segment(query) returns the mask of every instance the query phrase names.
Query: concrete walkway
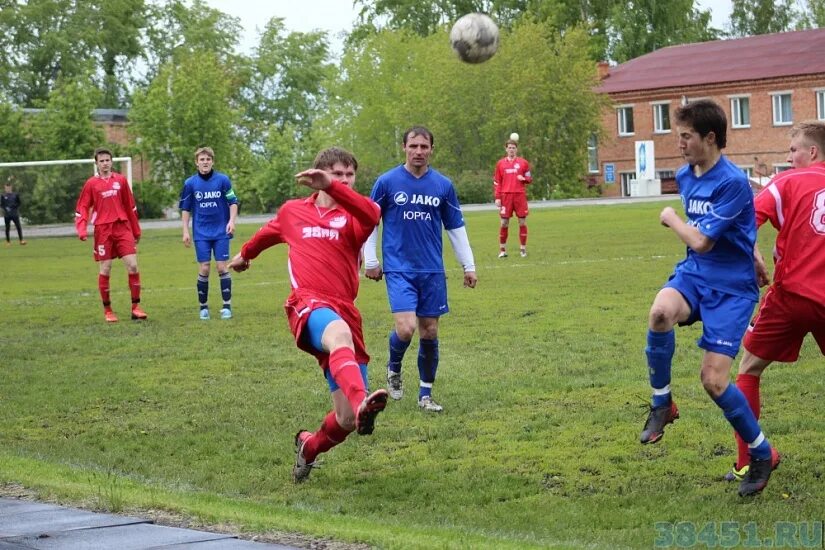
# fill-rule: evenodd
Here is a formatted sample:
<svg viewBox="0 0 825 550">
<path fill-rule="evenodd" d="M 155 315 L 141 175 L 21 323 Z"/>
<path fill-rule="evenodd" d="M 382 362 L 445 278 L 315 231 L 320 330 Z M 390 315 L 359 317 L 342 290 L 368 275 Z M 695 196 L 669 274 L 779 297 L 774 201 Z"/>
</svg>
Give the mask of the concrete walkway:
<svg viewBox="0 0 825 550">
<path fill-rule="evenodd" d="M 103 549 L 134 550 L 157 548 L 202 550 L 294 550 L 293 547 L 245 541 L 231 535 L 155 525 L 149 520 L 133 517 L 105 514 L 18 499 L 0 498 L 0 550 L 99 550 Z"/>
<path fill-rule="evenodd" d="M 651 197 L 638 197 L 577 199 L 534 201 L 529 203 L 530 209 L 555 208 L 582 206 L 626 204 L 678 200 L 679 195 L 663 195 Z M 52 225 L 24 225 L 23 229 L 24 237 L 42 237 L 75 236 L 74 224 L 54 224 Z M 141 229 L 180 228 L 181 220 L 162 219 L 164 220 L 141 220 Z M 271 219 L 273 214 L 243 216 L 238 219 L 238 224 L 253 224 L 262 225 Z M 498 208 L 493 204 L 470 204 L 461 206 L 465 212 L 482 211 L 494 211 Z"/>
</svg>

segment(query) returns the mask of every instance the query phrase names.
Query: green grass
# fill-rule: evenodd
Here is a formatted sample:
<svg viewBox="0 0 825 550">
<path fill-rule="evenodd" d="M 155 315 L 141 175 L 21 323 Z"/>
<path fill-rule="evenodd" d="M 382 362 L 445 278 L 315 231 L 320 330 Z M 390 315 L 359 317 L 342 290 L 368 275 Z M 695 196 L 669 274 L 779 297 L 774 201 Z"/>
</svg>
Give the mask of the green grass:
<svg viewBox="0 0 825 550">
<path fill-rule="evenodd" d="M 160 508 L 251 532 L 291 531 L 388 548 L 472 547 L 651 548 L 657 522 L 754 521 L 766 535 L 777 521 L 822 520 L 824 431 L 822 359 L 815 345 L 808 341 L 797 365 L 773 365 L 763 377 L 764 429 L 786 458 L 762 496 L 746 501 L 737 497 L 736 486 L 717 481 L 735 458 L 730 428 L 699 385 L 698 327 L 678 329 L 673 388 L 683 416 L 657 446 L 638 444 L 649 392 L 643 349 L 649 304 L 685 249 L 657 222 L 662 203 L 534 210 L 530 218 L 530 257 L 497 260 L 497 217 L 494 212 L 470 213 L 466 217 L 478 267 L 479 287 L 464 290 L 451 248 L 446 245 L 451 311 L 440 324 L 441 364 L 435 391 L 446 412 L 433 417 L 418 412 L 414 398 L 416 346 L 408 353 L 405 370 L 408 394 L 381 414 L 373 437 L 353 437 L 327 455 L 305 485 L 291 483 L 292 439 L 298 428 L 315 429 L 330 406 L 328 392 L 314 360 L 294 348 L 281 305 L 288 292 L 284 246 L 266 251 L 249 272 L 233 276 L 235 320 L 202 322 L 197 319 L 194 254 L 179 243 L 179 230 L 146 230 L 138 252 L 149 322 L 103 323 L 90 245 L 70 238 L 30 239 L 28 247 L 0 248 L 0 483 L 20 483 L 44 497 L 106 509 Z M 358 301 L 372 360 L 372 386 L 381 386 L 390 324 L 384 285 L 364 280 Z M 123 319 L 129 315 L 125 270 L 117 264 L 112 274 L 113 304 Z M 241 225 L 233 251 L 258 227 Z M 762 251 L 770 251 L 771 235 L 763 235 Z M 212 302 L 217 306 L 218 288 L 212 276 Z"/>
</svg>

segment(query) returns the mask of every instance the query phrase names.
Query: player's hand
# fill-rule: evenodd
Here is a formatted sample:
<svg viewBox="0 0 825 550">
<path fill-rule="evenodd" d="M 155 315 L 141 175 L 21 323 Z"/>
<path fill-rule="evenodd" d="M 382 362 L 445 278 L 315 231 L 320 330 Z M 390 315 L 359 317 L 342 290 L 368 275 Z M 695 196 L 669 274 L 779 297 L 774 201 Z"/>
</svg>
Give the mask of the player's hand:
<svg viewBox="0 0 825 550">
<path fill-rule="evenodd" d="M 495 199 L 494 204 L 495 204 L 497 208 L 498 206 L 500 209 L 501 205 L 501 200 L 499 199 Z"/>
<path fill-rule="evenodd" d="M 671 227 L 671 223 L 674 218 L 679 216 L 672 207 L 669 206 L 664 208 L 660 214 L 660 221 L 663 226 L 667 227 Z"/>
<path fill-rule="evenodd" d="M 464 273 L 464 287 L 475 288 L 478 280 L 475 271 L 469 271 Z"/>
<path fill-rule="evenodd" d="M 320 169 L 313 168 L 301 172 L 295 175 L 298 183 L 316 190 L 323 190 L 328 188 L 332 182 L 332 176 L 327 172 Z"/>
<path fill-rule="evenodd" d="M 182 237 L 182 241 L 185 247 L 190 247 L 191 243 L 191 237 L 189 233 L 188 232 L 184 232 Z"/>
<path fill-rule="evenodd" d="M 235 226 L 234 222 L 230 220 L 227 224 L 226 229 L 226 234 L 229 235 L 234 235 L 235 227 Z"/>
<path fill-rule="evenodd" d="M 754 251 L 754 267 L 759 287 L 763 287 L 770 283 L 770 275 L 768 271 L 766 263 L 759 250 L 755 246 Z"/>
<path fill-rule="evenodd" d="M 516 176 L 517 180 L 521 182 L 525 181 L 526 178 L 522 175 L 520 174 Z"/>
<path fill-rule="evenodd" d="M 376 281 L 380 281 L 383 277 L 383 271 L 380 265 L 372 268 L 365 269 L 365 276 L 370 279 Z"/>
<path fill-rule="evenodd" d="M 251 262 L 243 258 L 239 252 L 231 260 L 227 266 L 237 272 L 241 272 L 245 271 L 250 268 Z"/>
<path fill-rule="evenodd" d="M 78 236 L 79 240 L 84 241 L 86 241 L 88 237 L 87 238 L 87 234 L 79 234 Z"/>
<path fill-rule="evenodd" d="M 140 240 L 140 236 L 138 235 L 137 237 L 136 235 L 134 239 L 135 241 L 136 246 L 138 244 Z"/>
</svg>

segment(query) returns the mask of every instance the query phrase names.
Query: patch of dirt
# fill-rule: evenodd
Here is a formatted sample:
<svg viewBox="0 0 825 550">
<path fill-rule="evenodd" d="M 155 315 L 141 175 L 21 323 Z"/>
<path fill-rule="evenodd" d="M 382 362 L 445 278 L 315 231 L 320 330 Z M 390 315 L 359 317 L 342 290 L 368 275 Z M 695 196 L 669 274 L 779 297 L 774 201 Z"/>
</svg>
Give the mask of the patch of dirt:
<svg viewBox="0 0 825 550">
<path fill-rule="evenodd" d="M 158 525 L 211 532 L 231 535 L 241 539 L 255 542 L 279 544 L 301 549 L 320 550 L 372 550 L 372 546 L 311 537 L 303 534 L 277 531 L 269 531 L 261 533 L 241 532 L 237 526 L 227 523 L 214 524 L 202 522 L 197 518 L 165 510 L 128 508 L 117 514 L 145 518 Z M 16 483 L 0 483 L 0 497 L 62 505 L 97 512 L 84 503 L 58 501 L 52 498 L 45 498 L 37 492 Z"/>
</svg>

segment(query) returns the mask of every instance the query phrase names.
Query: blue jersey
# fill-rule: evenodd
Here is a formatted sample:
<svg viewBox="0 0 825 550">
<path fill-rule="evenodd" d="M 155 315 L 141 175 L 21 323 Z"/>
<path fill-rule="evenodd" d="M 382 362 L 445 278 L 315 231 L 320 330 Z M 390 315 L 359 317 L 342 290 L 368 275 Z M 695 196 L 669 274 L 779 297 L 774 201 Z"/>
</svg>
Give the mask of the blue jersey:
<svg viewBox="0 0 825 550">
<path fill-rule="evenodd" d="M 422 177 L 417 178 L 401 164 L 378 177 L 371 193 L 371 199 L 380 206 L 383 223 L 382 242 L 383 272 L 434 273 L 444 272 L 442 252 L 443 247 L 442 225 L 447 231 L 465 226 L 459 202 L 454 187 L 449 179 L 430 167 Z"/>
<path fill-rule="evenodd" d="M 676 179 L 689 225 L 696 227 L 716 243 L 708 253 L 700 254 L 687 247 L 687 257 L 676 266 L 677 270 L 699 279 L 706 287 L 757 301 L 758 289 L 753 261 L 756 229 L 753 193 L 746 175 L 723 155 L 714 167 L 699 177 L 695 176 L 691 166 L 684 166 L 676 173 Z"/>
<path fill-rule="evenodd" d="M 238 202 L 229 178 L 225 174 L 213 171 L 205 176 L 198 173 L 190 177 L 185 182 L 180 196 L 179 209 L 191 212 L 192 222 L 192 237 L 193 241 L 224 239 L 232 238 L 226 232 L 226 226 L 230 218 L 229 206 Z"/>
</svg>

